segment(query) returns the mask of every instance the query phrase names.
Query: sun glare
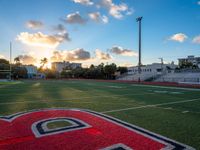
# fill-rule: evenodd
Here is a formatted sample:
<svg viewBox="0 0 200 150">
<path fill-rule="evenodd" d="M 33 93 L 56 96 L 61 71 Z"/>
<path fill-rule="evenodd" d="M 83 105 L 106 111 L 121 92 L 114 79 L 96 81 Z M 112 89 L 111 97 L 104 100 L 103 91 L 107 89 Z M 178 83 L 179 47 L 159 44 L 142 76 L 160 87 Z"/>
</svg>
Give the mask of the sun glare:
<svg viewBox="0 0 200 150">
<path fill-rule="evenodd" d="M 43 70 L 45 68 L 47 68 L 51 69 L 51 61 L 47 61 L 49 62 L 43 66 Z M 40 61 L 34 64 L 34 65 L 38 67 L 39 69 L 42 65 L 40 62 Z"/>
</svg>

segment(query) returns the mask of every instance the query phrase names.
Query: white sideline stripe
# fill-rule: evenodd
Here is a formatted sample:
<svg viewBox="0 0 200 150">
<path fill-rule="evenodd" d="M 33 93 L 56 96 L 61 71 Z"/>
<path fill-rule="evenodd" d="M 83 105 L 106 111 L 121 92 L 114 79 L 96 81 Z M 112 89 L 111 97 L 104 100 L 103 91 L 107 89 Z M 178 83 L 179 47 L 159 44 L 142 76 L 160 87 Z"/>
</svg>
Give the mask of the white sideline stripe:
<svg viewBox="0 0 200 150">
<path fill-rule="evenodd" d="M 81 97 L 77 98 L 63 99 L 46 99 L 34 100 L 28 101 L 30 100 L 25 101 L 9 102 L 4 102 L 0 103 L 0 105 L 14 104 L 23 103 L 47 103 L 51 101 L 56 102 L 63 102 L 61 101 L 74 102 L 71 100 L 86 99 L 94 98 L 98 97 L 96 98 L 109 97 L 107 98 L 112 97 L 117 97 L 129 95 L 141 95 L 152 94 L 156 94 L 154 93 L 150 93 L 144 92 L 146 93 L 138 94 L 123 94 L 119 95 L 105 96 L 98 95 L 89 97 Z M 78 103 L 95 103 L 93 102 L 75 102 Z"/>
<path fill-rule="evenodd" d="M 135 86 L 148 87 L 158 88 L 171 89 L 185 90 L 192 91 L 200 91 L 200 89 L 190 88 L 178 87 L 174 87 L 170 86 L 172 87 L 163 86 L 149 85 L 143 85 L 139 84 L 141 85 L 137 84 L 131 84 L 131 86 Z"/>
<path fill-rule="evenodd" d="M 196 101 L 200 100 L 200 98 L 196 98 L 196 99 L 185 100 L 172 102 L 162 103 L 151 105 L 146 105 L 135 107 L 133 107 L 121 109 L 112 110 L 100 112 L 103 113 L 108 113 L 117 112 L 131 110 L 144 108 L 151 107 L 161 106 L 175 104 L 184 103 Z"/>
</svg>

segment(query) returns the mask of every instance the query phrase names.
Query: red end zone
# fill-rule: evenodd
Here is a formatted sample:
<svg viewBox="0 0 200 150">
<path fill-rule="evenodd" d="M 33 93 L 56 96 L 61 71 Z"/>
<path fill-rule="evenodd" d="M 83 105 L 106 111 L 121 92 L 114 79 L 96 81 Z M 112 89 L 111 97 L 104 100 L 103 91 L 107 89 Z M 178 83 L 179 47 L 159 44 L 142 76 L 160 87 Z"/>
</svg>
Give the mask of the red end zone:
<svg viewBox="0 0 200 150">
<path fill-rule="evenodd" d="M 27 149 L 36 150 L 46 149 L 69 150 L 132 150 L 130 149 L 139 150 L 145 150 L 172 149 L 176 150 L 187 149 L 192 149 L 192 148 L 161 136 L 148 131 L 133 125 L 129 124 L 108 116 L 94 112 L 85 110 L 67 109 L 47 109 L 43 110 L 40 110 L 28 112 L 20 113 L 5 117 L 0 117 L 0 150 L 23 150 Z M 51 129 L 50 130 L 46 124 L 58 121 L 65 121 L 70 123 L 69 126 Z"/>
</svg>

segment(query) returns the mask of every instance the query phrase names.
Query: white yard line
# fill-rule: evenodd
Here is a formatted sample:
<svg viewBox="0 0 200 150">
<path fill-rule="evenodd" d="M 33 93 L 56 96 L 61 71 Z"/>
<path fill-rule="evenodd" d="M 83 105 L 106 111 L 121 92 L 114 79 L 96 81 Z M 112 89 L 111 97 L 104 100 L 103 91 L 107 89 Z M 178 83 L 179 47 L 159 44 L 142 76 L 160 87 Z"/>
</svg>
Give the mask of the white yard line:
<svg viewBox="0 0 200 150">
<path fill-rule="evenodd" d="M 131 95 L 129 96 L 133 95 L 131 96 L 137 95 L 141 95 L 152 94 L 156 94 L 154 93 L 143 93 L 141 94 L 123 94 L 119 95 L 105 96 L 99 95 L 88 97 L 90 96 L 86 97 L 73 98 L 65 99 L 67 98 L 63 99 L 48 99 L 46 98 L 38 100 L 29 100 L 25 101 L 9 102 L 4 102 L 0 103 L 0 105 L 16 104 L 21 103 L 44 103 L 52 101 L 55 102 L 60 102 L 64 101 L 71 102 L 75 102 L 71 100 L 76 100 L 81 99 L 79 100 L 83 99 L 98 98 L 100 98 L 109 97 L 107 98 L 111 97 L 109 98 L 116 97 L 126 96 Z M 80 103 L 94 103 L 92 102 L 77 102 Z"/>
<path fill-rule="evenodd" d="M 83 92 L 85 91 L 81 90 L 69 87 L 69 89 L 74 90 L 76 92 Z"/>
<path fill-rule="evenodd" d="M 161 106 L 174 104 L 185 103 L 189 102 L 198 101 L 200 100 L 200 98 L 196 98 L 196 99 L 185 100 L 172 102 L 162 103 L 151 105 L 146 105 L 135 107 L 133 107 L 121 109 L 112 110 L 100 112 L 103 113 L 108 113 L 117 112 L 131 110 L 145 108 L 152 107 Z"/>
</svg>

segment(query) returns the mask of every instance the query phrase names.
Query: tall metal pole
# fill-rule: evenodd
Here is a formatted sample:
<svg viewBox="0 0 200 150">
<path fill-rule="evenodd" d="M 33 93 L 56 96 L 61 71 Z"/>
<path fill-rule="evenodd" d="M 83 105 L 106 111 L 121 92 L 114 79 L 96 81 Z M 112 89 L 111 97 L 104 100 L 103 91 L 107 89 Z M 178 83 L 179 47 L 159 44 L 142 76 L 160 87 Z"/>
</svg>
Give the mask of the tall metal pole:
<svg viewBox="0 0 200 150">
<path fill-rule="evenodd" d="M 163 64 L 163 58 L 159 58 L 161 61 L 161 74 L 163 74 L 163 66 L 164 62 Z"/>
<path fill-rule="evenodd" d="M 138 69 L 139 77 L 138 81 L 140 82 L 141 66 L 142 65 L 141 60 L 141 22 L 143 17 L 139 17 L 135 20 L 138 22 L 139 22 L 139 56 Z"/>
<path fill-rule="evenodd" d="M 10 80 L 13 78 L 11 77 L 12 75 L 12 43 L 10 41 Z"/>
</svg>

